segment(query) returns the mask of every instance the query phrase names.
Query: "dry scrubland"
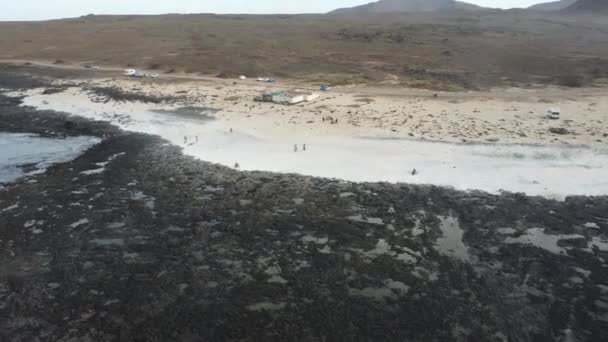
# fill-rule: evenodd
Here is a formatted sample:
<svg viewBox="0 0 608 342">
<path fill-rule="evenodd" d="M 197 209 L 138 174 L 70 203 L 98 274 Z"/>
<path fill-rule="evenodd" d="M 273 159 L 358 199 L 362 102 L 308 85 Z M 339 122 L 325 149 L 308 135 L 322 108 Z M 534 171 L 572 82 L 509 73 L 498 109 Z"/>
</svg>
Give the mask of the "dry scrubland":
<svg viewBox="0 0 608 342">
<path fill-rule="evenodd" d="M 226 76 L 245 74 L 251 76 L 266 75 L 281 78 L 292 78 L 311 83 L 349 84 L 356 83 L 401 85 L 442 90 L 486 88 L 492 86 L 555 84 L 575 87 L 601 83 L 608 75 L 608 21 L 600 17 L 553 16 L 549 17 L 511 13 L 493 14 L 434 15 L 430 14 L 366 16 L 362 17 L 330 15 L 281 15 L 265 16 L 231 15 L 93 16 L 55 21 L 22 23 L 0 22 L 0 59 L 31 59 L 72 63 L 84 63 L 153 69 L 159 72 L 179 72 Z"/>
</svg>

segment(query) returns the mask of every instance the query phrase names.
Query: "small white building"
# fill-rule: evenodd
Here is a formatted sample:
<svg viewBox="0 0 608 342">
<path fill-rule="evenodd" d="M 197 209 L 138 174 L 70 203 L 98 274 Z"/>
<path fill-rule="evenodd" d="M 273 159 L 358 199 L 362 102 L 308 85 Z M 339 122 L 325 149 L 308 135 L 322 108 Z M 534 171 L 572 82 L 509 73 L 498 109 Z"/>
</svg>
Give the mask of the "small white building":
<svg viewBox="0 0 608 342">
<path fill-rule="evenodd" d="M 305 95 L 300 93 L 284 91 L 282 92 L 278 92 L 273 94 L 272 100 L 274 103 L 289 104 L 295 104 L 306 101 L 305 100 Z"/>
<path fill-rule="evenodd" d="M 275 92 L 268 92 L 255 97 L 254 100 L 262 102 L 273 102 L 273 103 L 290 105 L 297 104 L 303 102 L 309 102 L 319 98 L 318 94 L 299 91 L 279 91 Z"/>
<path fill-rule="evenodd" d="M 319 94 L 314 93 L 310 93 L 310 94 L 305 95 L 305 101 L 310 102 L 315 100 L 319 98 L 320 97 Z"/>
</svg>

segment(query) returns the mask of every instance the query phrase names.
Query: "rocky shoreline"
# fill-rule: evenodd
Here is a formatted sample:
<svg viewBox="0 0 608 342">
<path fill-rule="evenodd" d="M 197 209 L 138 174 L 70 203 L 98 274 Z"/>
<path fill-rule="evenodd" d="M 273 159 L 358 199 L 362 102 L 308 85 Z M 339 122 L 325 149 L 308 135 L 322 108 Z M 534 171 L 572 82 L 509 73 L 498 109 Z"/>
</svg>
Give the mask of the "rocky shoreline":
<svg viewBox="0 0 608 342">
<path fill-rule="evenodd" d="M 55 165 L 44 174 L 22 179 L 0 191 L 0 321 L 0 336 L 6 341 L 155 341 L 292 340 L 315 341 L 352 340 L 421 341 L 600 341 L 608 339 L 608 252 L 604 244 L 608 236 L 608 197 L 568 197 L 564 202 L 509 193 L 494 195 L 481 192 L 462 192 L 440 187 L 377 183 L 350 183 L 336 180 L 260 172 L 241 172 L 184 156 L 178 148 L 157 137 L 122 131 L 108 124 L 18 106 L 19 100 L 0 96 L 0 131 L 27 132 L 52 137 L 91 135 L 105 139 L 72 162 Z M 6 68 L 0 72 L 0 89 L 30 88 L 46 82 Z M 86 173 L 105 162 L 104 172 Z"/>
</svg>

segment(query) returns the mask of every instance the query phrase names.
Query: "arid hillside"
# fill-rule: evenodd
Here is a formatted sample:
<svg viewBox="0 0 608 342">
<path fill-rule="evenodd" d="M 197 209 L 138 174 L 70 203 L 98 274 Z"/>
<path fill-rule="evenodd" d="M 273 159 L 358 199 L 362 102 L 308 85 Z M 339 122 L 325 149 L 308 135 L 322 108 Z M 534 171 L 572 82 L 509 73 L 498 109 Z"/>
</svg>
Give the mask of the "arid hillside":
<svg viewBox="0 0 608 342">
<path fill-rule="evenodd" d="M 608 14 L 608 1 L 604 0 L 579 0 L 571 6 L 566 9 L 566 11 L 576 13 L 602 14 Z"/>
<path fill-rule="evenodd" d="M 364 5 L 347 8 L 338 9 L 332 12 L 334 14 L 356 14 L 379 13 L 410 12 L 429 12 L 442 11 L 465 10 L 480 10 L 484 8 L 468 3 L 451 0 L 381 0 L 379 1 L 374 1 Z"/>
<path fill-rule="evenodd" d="M 559 84 L 569 86 L 579 86 L 597 82 L 608 76 L 608 21 L 595 17 L 518 15 L 514 14 L 390 14 L 358 16 L 330 15 L 283 15 L 263 16 L 229 15 L 95 16 L 44 22 L 0 22 L 0 59 L 29 60 L 144 68 L 159 72 L 180 72 L 230 76 L 269 76 L 279 78 L 296 78 L 304 82 L 338 84 L 358 83 L 404 85 L 435 89 L 475 89 L 498 85 Z"/>
<path fill-rule="evenodd" d="M 539 11 L 555 11 L 562 10 L 572 5 L 578 1 L 576 0 L 559 0 L 557 1 L 545 2 L 533 5 L 529 7 L 528 6 L 528 10 Z"/>
</svg>

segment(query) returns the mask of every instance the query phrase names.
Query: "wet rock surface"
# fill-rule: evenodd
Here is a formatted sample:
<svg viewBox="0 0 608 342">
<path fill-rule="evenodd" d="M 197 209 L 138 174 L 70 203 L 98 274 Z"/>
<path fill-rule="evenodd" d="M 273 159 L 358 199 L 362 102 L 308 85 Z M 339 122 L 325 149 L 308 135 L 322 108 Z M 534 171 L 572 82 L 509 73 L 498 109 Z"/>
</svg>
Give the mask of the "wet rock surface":
<svg viewBox="0 0 608 342">
<path fill-rule="evenodd" d="M 89 87 L 87 90 L 92 94 L 96 96 L 96 101 L 106 103 L 113 101 L 127 102 L 131 101 L 138 101 L 146 103 L 153 103 L 157 104 L 165 102 L 174 102 L 179 99 L 176 97 L 167 97 L 155 96 L 147 95 L 139 93 L 135 90 L 130 92 L 126 92 L 116 87 Z"/>
<path fill-rule="evenodd" d="M 439 187 L 376 183 L 355 184 L 335 180 L 259 172 L 240 172 L 183 156 L 179 148 L 153 136 L 124 132 L 103 122 L 91 122 L 67 115 L 18 107 L 18 101 L 0 96 L 0 130 L 14 132 L 31 132 L 56 137 L 87 134 L 105 139 L 72 162 L 51 166 L 45 174 L 24 178 L 0 190 L 0 337 L 8 341 L 136 341 L 283 340 L 482 341 L 600 341 L 608 340 L 608 272 L 607 259 L 608 197 L 571 197 L 562 202 L 517 194 L 492 195 L 480 192 L 462 192 Z M 18 82 L 3 84 L 1 79 L 14 77 L 0 73 L 0 88 L 16 87 Z"/>
</svg>

